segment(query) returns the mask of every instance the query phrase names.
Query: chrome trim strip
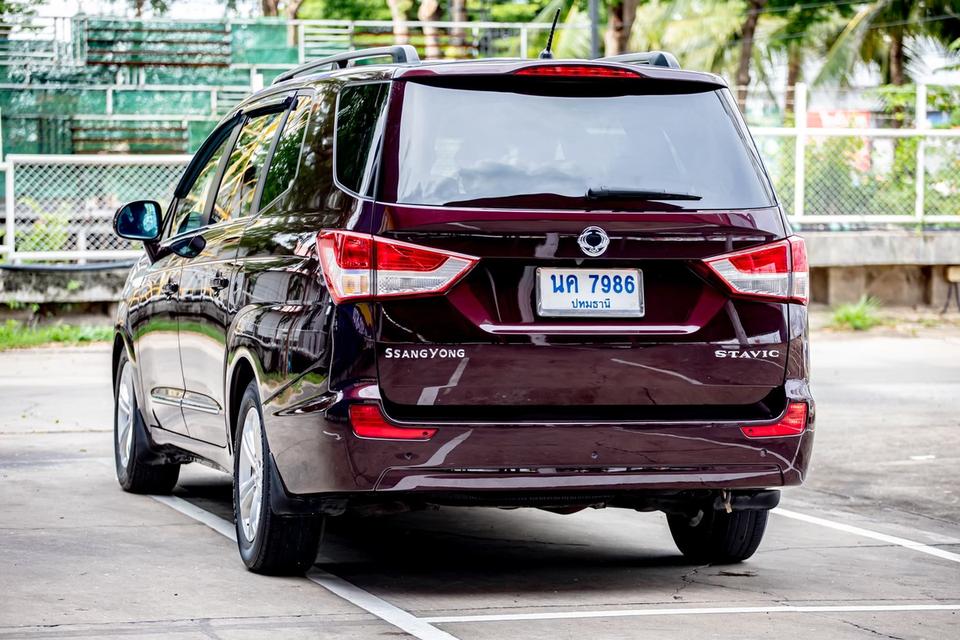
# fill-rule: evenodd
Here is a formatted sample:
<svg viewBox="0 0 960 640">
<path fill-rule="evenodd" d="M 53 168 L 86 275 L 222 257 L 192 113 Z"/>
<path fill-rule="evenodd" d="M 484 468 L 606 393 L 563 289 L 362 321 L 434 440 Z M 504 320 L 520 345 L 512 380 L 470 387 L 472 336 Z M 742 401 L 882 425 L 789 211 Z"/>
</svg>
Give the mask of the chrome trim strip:
<svg viewBox="0 0 960 640">
<path fill-rule="evenodd" d="M 186 409 L 190 409 L 210 414 L 216 415 L 220 414 L 221 410 L 220 406 L 214 400 L 198 394 L 188 392 L 181 401 L 182 408 Z M 197 399 L 193 399 L 187 396 L 192 396 Z"/>
<path fill-rule="evenodd" d="M 654 334 L 667 335 L 688 335 L 696 332 L 700 327 L 696 325 L 654 325 L 624 324 L 542 324 L 538 323 L 520 324 L 508 324 L 480 323 L 480 328 L 488 333 L 496 335 L 646 335 Z"/>
<path fill-rule="evenodd" d="M 181 399 L 177 398 L 171 398 L 159 396 L 151 394 L 151 399 L 154 403 L 165 405 L 179 407 L 181 406 Z"/>
</svg>

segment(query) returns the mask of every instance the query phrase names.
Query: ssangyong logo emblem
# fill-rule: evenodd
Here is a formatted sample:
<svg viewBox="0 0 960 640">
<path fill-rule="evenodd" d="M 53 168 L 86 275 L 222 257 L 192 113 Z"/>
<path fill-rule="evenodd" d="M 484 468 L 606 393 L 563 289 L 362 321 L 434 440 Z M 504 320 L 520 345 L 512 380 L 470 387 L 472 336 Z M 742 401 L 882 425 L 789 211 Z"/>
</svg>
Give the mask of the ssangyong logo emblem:
<svg viewBox="0 0 960 640">
<path fill-rule="evenodd" d="M 578 239 L 578 243 L 583 252 L 589 256 L 598 256 L 604 253 L 609 245 L 609 238 L 606 233 L 602 228 L 595 226 L 589 226 L 582 231 Z"/>
</svg>

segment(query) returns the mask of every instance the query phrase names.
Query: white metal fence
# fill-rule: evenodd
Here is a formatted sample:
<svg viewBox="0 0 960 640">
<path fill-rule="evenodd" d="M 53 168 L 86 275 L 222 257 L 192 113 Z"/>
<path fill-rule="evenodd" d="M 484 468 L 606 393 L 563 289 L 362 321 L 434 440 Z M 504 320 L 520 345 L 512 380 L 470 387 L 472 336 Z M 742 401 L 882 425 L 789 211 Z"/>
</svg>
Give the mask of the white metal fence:
<svg viewBox="0 0 960 640">
<path fill-rule="evenodd" d="M 169 201 L 176 183 L 190 156 L 176 155 L 123 156 L 115 155 L 9 155 L 3 166 L 5 170 L 3 243 L 0 247 L 0 258 L 12 262 L 44 260 L 68 261 L 109 260 L 136 257 L 142 248 L 112 234 L 112 219 L 118 207 L 128 200 L 153 199 L 162 202 Z"/>
<path fill-rule="evenodd" d="M 807 88 L 798 84 L 795 98 L 795 127 L 755 127 L 751 129 L 786 212 L 795 223 L 960 223 L 960 129 L 933 129 L 929 127 L 926 86 L 917 85 L 912 126 L 896 128 L 873 128 L 807 127 Z"/>
<path fill-rule="evenodd" d="M 916 116 L 910 128 L 810 128 L 806 126 L 806 91 L 800 86 L 795 97 L 796 127 L 752 127 L 753 133 L 784 208 L 794 223 L 849 225 L 881 223 L 905 224 L 960 223 L 960 129 L 930 129 L 926 121 L 926 98 L 923 86 L 918 89 Z M 135 257 L 140 247 L 112 236 L 112 214 L 124 201 L 147 198 L 168 202 L 174 185 L 190 157 L 185 155 L 68 155 L 8 155 L 5 164 L 5 203 L 0 260 L 15 261 L 54 260 L 101 260 Z"/>
</svg>

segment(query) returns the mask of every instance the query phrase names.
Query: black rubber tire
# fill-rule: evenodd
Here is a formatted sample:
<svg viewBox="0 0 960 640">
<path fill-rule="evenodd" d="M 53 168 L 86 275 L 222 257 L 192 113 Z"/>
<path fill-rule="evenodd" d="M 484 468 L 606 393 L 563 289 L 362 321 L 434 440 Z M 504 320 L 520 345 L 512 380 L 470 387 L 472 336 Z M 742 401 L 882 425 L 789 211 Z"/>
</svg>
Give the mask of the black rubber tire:
<svg viewBox="0 0 960 640">
<path fill-rule="evenodd" d="M 698 563 L 719 564 L 730 564 L 740 562 L 752 556 L 761 543 L 769 513 L 765 510 L 755 510 L 737 511 L 730 513 L 708 509 L 700 520 L 695 526 L 691 526 L 691 518 L 685 515 L 667 515 L 671 533 L 679 549 L 687 558 Z"/>
<path fill-rule="evenodd" d="M 122 466 L 118 441 L 118 411 L 121 374 L 125 366 L 131 366 L 124 351 L 118 362 L 114 387 L 113 435 L 116 473 L 118 481 L 124 491 L 141 494 L 169 494 L 177 483 L 180 471 L 180 463 L 162 464 L 149 464 L 144 461 L 151 457 L 148 450 L 149 440 L 135 391 L 132 398 L 133 432 L 132 448 L 126 467 Z"/>
<path fill-rule="evenodd" d="M 320 537 L 320 520 L 318 516 L 281 516 L 274 513 L 271 503 L 271 474 L 267 465 L 273 464 L 263 425 L 263 414 L 255 381 L 251 381 L 244 392 L 239 408 L 234 450 L 234 479 L 233 500 L 236 535 L 241 558 L 248 569 L 256 573 L 270 575 L 301 575 L 314 564 Z M 239 483 L 240 451 L 244 417 L 251 407 L 255 407 L 260 415 L 263 464 L 261 495 L 261 513 L 253 542 L 248 541 L 242 529 L 239 506 Z"/>
</svg>

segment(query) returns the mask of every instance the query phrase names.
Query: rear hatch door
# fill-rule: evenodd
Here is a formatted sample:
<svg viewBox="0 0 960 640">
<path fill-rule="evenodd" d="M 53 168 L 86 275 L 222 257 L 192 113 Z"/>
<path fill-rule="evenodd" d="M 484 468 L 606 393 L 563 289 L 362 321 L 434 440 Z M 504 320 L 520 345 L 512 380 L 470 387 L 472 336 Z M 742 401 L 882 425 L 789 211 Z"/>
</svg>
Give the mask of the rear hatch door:
<svg viewBox="0 0 960 640">
<path fill-rule="evenodd" d="M 781 240 L 785 235 L 783 220 L 754 148 L 726 89 L 700 82 L 655 81 L 648 78 L 557 78 L 552 77 L 435 78 L 395 83 L 382 159 L 383 188 L 374 219 L 377 236 L 478 258 L 472 269 L 441 294 L 381 299 L 378 305 L 377 355 L 381 394 L 390 413 L 396 417 L 492 420 L 609 420 L 745 418 L 773 416 L 781 409 L 788 330 L 787 301 L 738 297 L 703 263 L 705 258 Z"/>
</svg>

